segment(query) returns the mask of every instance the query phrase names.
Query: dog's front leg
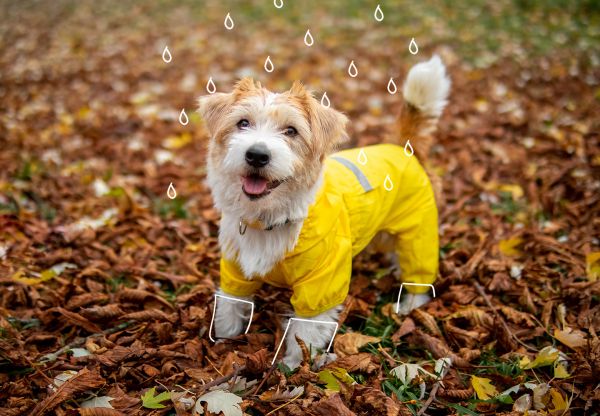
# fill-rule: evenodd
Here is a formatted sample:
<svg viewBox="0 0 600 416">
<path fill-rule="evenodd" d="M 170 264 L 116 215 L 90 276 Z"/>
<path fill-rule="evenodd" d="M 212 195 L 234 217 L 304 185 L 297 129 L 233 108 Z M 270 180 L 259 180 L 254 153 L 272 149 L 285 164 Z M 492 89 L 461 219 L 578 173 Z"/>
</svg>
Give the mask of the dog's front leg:
<svg viewBox="0 0 600 416">
<path fill-rule="evenodd" d="M 220 290 L 216 293 L 221 296 L 216 297 L 215 302 L 214 332 L 216 338 L 232 338 L 244 332 L 249 323 L 252 307 L 249 303 L 240 301 L 240 300 L 251 301 L 250 297 L 240 297 L 229 295 Z"/>
<path fill-rule="evenodd" d="M 403 298 L 399 305 L 399 309 L 398 313 L 401 315 L 408 315 L 412 310 L 424 305 L 431 300 L 431 296 L 427 294 L 419 294 L 407 293 Z"/>
<path fill-rule="evenodd" d="M 310 352 L 312 357 L 316 355 L 318 349 L 325 350 L 328 346 L 335 334 L 335 325 L 322 323 L 300 321 L 292 320 L 286 335 L 286 352 L 282 362 L 292 369 L 297 368 L 300 364 L 302 360 L 302 352 L 296 340 L 296 336 L 303 340 Z M 309 319 L 312 321 L 337 322 L 338 317 L 343 307 L 341 304 L 319 315 L 309 318 L 301 318 L 294 315 L 294 318 L 303 319 Z M 289 323 L 285 320 L 284 327 Z"/>
</svg>

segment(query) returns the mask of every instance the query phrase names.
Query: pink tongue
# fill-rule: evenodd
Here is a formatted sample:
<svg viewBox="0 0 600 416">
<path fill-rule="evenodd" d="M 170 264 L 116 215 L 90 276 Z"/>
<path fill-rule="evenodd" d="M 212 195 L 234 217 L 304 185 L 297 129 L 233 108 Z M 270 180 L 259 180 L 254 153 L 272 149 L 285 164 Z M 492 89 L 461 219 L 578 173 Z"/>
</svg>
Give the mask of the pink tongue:
<svg viewBox="0 0 600 416">
<path fill-rule="evenodd" d="M 248 176 L 243 178 L 243 188 L 246 193 L 254 195 L 259 195 L 265 192 L 267 185 L 267 180 L 263 178 L 255 176 Z"/>
</svg>

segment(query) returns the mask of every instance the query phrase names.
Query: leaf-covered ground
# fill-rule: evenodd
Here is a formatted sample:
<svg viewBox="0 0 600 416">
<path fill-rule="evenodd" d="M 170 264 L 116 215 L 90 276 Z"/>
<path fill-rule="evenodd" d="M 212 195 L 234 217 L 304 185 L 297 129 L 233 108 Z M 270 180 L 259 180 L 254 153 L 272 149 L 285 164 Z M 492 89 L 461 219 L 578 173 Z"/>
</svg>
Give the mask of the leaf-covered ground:
<svg viewBox="0 0 600 416">
<path fill-rule="evenodd" d="M 374 20 L 375 2 L 286 1 L 280 10 L 271 1 L 244 2 L 8 2 L 0 3 L 0 414 L 5 415 L 43 415 L 192 414 L 193 410 L 251 414 L 320 415 L 501 414 L 597 414 L 600 404 L 600 134 L 600 13 L 594 2 L 550 2 L 542 8 L 531 2 L 382 2 L 383 22 Z M 446 205 L 441 213 L 441 264 L 435 300 L 403 320 L 392 312 L 399 288 L 382 256 L 364 255 L 355 260 L 352 285 L 334 347 L 339 359 L 320 370 L 307 361 L 295 374 L 270 362 L 283 333 L 278 323 L 287 311 L 288 293 L 266 287 L 258 296 L 256 313 L 248 335 L 215 345 L 208 338 L 214 291 L 218 280 L 217 214 L 203 180 L 206 132 L 193 107 L 211 77 L 219 91 L 227 91 L 239 77 L 251 75 L 273 90 L 288 88 L 298 78 L 319 96 L 326 91 L 333 106 L 349 114 L 352 145 L 374 144 L 393 133 L 401 98 L 386 91 L 390 76 L 400 85 L 410 65 L 438 52 L 448 65 L 454 86 L 430 162 L 443 178 Z M 352 79 L 345 70 L 353 59 L 359 75 Z M 308 28 L 315 39 L 310 48 L 302 42 Z M 407 44 L 414 37 L 420 49 L 411 56 Z M 267 74 L 262 65 L 269 55 L 275 70 Z M 228 12 L 235 23 L 231 31 L 222 25 Z M 177 121 L 183 108 L 190 119 L 185 127 Z M 173 56 L 168 64 L 160 57 L 166 45 Z M 176 199 L 166 197 L 170 182 L 176 187 Z"/>
</svg>

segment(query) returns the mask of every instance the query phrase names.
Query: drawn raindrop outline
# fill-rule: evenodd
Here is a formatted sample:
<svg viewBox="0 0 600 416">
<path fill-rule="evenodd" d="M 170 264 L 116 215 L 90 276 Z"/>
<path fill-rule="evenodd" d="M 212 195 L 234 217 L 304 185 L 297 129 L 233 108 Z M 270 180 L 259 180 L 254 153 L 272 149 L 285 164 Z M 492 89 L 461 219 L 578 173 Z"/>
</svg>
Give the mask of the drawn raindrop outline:
<svg viewBox="0 0 600 416">
<path fill-rule="evenodd" d="M 264 66 L 265 71 L 270 73 L 274 71 L 274 65 L 270 58 L 270 55 L 266 58 Z M 269 70 L 267 67 L 268 63 L 269 64 L 271 69 Z"/>
<path fill-rule="evenodd" d="M 233 29 L 235 25 L 233 20 L 230 15 L 230 13 L 228 13 L 225 18 L 224 23 L 225 28 L 228 30 L 232 30 Z M 230 25 L 228 25 L 228 22 L 230 22 Z"/>
<path fill-rule="evenodd" d="M 388 83 L 387 88 L 388 92 L 392 95 L 396 94 L 397 90 L 397 85 L 396 85 L 394 80 L 393 77 L 391 77 Z M 393 92 L 390 88 L 390 85 L 394 86 L 393 87 Z"/>
<path fill-rule="evenodd" d="M 329 108 L 331 104 L 329 97 L 327 96 L 327 92 L 324 92 L 321 99 L 321 105 L 326 108 Z M 324 103 L 326 102 L 327 104 Z"/>
<path fill-rule="evenodd" d="M 167 196 L 171 199 L 175 199 L 177 195 L 176 189 L 175 188 L 172 182 L 169 185 L 167 192 Z"/>
<path fill-rule="evenodd" d="M 172 60 L 172 56 L 168 47 L 169 46 L 165 46 L 165 47 L 162 54 L 162 58 L 165 63 L 170 63 Z M 168 56 L 168 61 L 165 57 L 165 54 L 169 55 Z"/>
<path fill-rule="evenodd" d="M 179 122 L 184 126 L 188 124 L 189 123 L 189 119 L 186 112 L 185 113 L 185 109 L 182 109 L 179 116 Z M 184 117 L 185 121 L 184 123 L 183 119 Z"/>
<path fill-rule="evenodd" d="M 348 68 L 348 73 L 350 76 L 354 78 L 355 77 L 358 75 L 358 70 L 355 64 L 354 65 L 354 60 L 352 60 Z M 354 75 L 351 73 L 352 69 L 354 69 Z"/>
<path fill-rule="evenodd" d="M 305 45 L 309 47 L 313 45 L 314 43 L 314 39 L 311 33 L 310 34 L 310 29 L 307 29 L 304 39 L 304 41 Z M 310 43 L 308 42 L 307 41 L 307 36 L 310 40 Z"/>
<path fill-rule="evenodd" d="M 365 149 L 361 149 L 358 154 L 357 160 L 359 164 L 363 165 L 363 166 L 367 164 L 368 161 L 366 153 L 364 150 Z"/>
<path fill-rule="evenodd" d="M 416 55 L 418 52 L 418 46 L 414 38 L 414 36 L 411 40 L 411 41 L 409 44 L 409 52 L 414 55 Z M 413 44 L 414 46 L 414 53 L 413 50 Z"/>
<path fill-rule="evenodd" d="M 281 9 L 284 5 L 283 0 L 281 0 L 279 1 L 279 5 L 278 6 L 278 2 L 277 0 L 273 0 L 275 1 L 273 2 L 275 7 L 279 9 Z"/>
<path fill-rule="evenodd" d="M 404 152 L 407 157 L 411 157 L 414 153 L 414 150 L 411 144 L 410 145 L 410 140 L 407 140 L 405 145 L 404 148 Z M 406 151 L 408 147 L 410 149 L 410 153 Z"/>
<path fill-rule="evenodd" d="M 206 85 L 206 89 L 209 94 L 212 94 L 216 92 L 216 87 L 211 76 L 209 79 Z"/>
<path fill-rule="evenodd" d="M 384 20 L 384 14 L 379 4 L 378 4 L 374 12 L 374 17 L 376 21 L 380 22 Z M 377 17 L 380 16 L 380 18 Z"/>
<path fill-rule="evenodd" d="M 392 190 L 393 188 L 393 183 L 391 179 L 389 174 L 387 174 L 384 180 L 384 190 L 385 188 L 388 192 Z"/>
</svg>

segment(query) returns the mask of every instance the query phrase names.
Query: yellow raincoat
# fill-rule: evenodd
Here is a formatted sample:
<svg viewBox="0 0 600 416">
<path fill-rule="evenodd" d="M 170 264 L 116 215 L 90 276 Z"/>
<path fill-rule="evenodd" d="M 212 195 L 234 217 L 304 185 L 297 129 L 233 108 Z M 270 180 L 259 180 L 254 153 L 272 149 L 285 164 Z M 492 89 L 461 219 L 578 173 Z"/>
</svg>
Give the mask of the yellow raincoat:
<svg viewBox="0 0 600 416">
<path fill-rule="evenodd" d="M 221 258 L 221 288 L 225 293 L 235 296 L 250 296 L 265 282 L 278 287 L 293 288 L 292 304 L 297 315 L 305 317 L 315 316 L 343 302 L 348 294 L 351 275 L 352 258 L 362 250 L 380 230 L 396 235 L 396 248 L 404 282 L 432 284 L 436 278 L 438 263 L 438 229 L 437 210 L 430 181 L 415 156 L 406 156 L 402 147 L 391 144 L 382 144 L 362 148 L 367 158 L 359 156 L 360 148 L 345 150 L 334 154 L 325 160 L 324 182 L 305 220 L 296 247 L 265 276 L 251 280 L 245 278 L 235 260 Z M 428 287 L 407 286 L 406 290 L 413 293 L 428 292 Z"/>
</svg>

